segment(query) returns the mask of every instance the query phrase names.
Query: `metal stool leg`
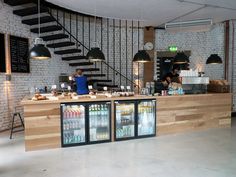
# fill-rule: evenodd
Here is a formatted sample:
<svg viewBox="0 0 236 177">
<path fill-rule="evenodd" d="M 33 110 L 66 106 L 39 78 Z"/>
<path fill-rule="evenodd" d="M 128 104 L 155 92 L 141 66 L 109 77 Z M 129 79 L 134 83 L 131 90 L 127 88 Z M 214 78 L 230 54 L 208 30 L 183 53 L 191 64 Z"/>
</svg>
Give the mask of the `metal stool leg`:
<svg viewBox="0 0 236 177">
<path fill-rule="evenodd" d="M 12 139 L 12 136 L 14 127 L 14 123 L 16 114 L 14 112 L 13 117 L 11 127 L 10 139 Z"/>
<path fill-rule="evenodd" d="M 24 123 L 20 114 L 19 112 L 18 114 L 18 115 L 20 119 L 21 123 L 23 127 L 24 130 L 25 125 L 24 127 Z"/>
</svg>

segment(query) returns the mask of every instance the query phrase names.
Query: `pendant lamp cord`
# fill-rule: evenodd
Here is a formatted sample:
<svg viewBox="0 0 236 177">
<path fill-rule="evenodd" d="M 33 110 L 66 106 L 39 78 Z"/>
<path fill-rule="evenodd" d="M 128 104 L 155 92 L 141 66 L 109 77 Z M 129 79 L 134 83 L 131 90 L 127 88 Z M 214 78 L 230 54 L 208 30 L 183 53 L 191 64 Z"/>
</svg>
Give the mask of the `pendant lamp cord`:
<svg viewBox="0 0 236 177">
<path fill-rule="evenodd" d="M 40 26 L 40 22 L 41 24 L 40 19 L 40 0 L 38 0 L 38 21 L 39 35 L 39 39 L 40 37 L 40 31 L 41 33 Z"/>
<path fill-rule="evenodd" d="M 94 26 L 94 33 L 95 37 L 94 35 L 95 39 L 95 47 L 97 47 L 97 44 L 96 33 L 97 35 L 96 30 L 96 1 L 95 3 L 95 13 Z"/>
<path fill-rule="evenodd" d="M 140 35 L 139 29 L 140 27 L 140 21 L 138 21 L 138 50 L 140 50 L 140 43 L 139 45 L 140 41 L 139 42 Z"/>
</svg>

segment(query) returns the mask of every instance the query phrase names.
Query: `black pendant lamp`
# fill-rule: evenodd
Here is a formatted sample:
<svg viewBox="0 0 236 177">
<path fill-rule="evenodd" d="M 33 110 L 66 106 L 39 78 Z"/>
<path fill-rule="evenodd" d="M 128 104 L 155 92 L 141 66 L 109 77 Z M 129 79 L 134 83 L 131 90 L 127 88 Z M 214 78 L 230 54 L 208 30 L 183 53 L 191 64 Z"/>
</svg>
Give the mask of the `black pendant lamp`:
<svg viewBox="0 0 236 177">
<path fill-rule="evenodd" d="M 100 49 L 100 48 L 95 46 L 97 45 L 96 38 L 96 3 L 95 5 L 95 13 L 94 26 L 94 30 L 95 42 L 94 40 L 95 47 L 92 47 L 89 51 L 86 56 L 89 61 L 92 62 L 100 62 L 105 61 L 105 57 L 103 53 Z"/>
<path fill-rule="evenodd" d="M 87 54 L 87 59 L 90 61 L 95 62 L 100 61 L 104 61 L 105 59 L 105 57 L 102 51 L 97 47 L 95 47 L 91 48 L 91 49 Z"/>
<path fill-rule="evenodd" d="M 139 50 L 135 55 L 133 59 L 133 62 L 137 62 L 142 63 L 150 62 L 151 60 L 151 59 L 148 53 L 144 50 Z"/>
<path fill-rule="evenodd" d="M 174 59 L 173 63 L 176 64 L 185 64 L 190 62 L 189 59 L 190 58 L 186 55 L 185 54 L 184 52 L 178 52 L 174 58 Z"/>
<path fill-rule="evenodd" d="M 46 48 L 42 38 L 40 38 L 40 0 L 38 0 L 38 21 L 39 37 L 35 39 L 34 43 L 34 47 L 29 51 L 29 57 L 33 59 L 40 60 L 45 60 L 51 58 L 51 56 L 50 51 Z"/>
<path fill-rule="evenodd" d="M 206 64 L 222 64 L 222 60 L 221 57 L 218 56 L 218 54 L 211 54 L 210 57 L 209 56 L 206 62 Z"/>
<path fill-rule="evenodd" d="M 144 50 L 138 50 L 138 52 L 134 55 L 133 62 L 142 63 L 150 62 L 151 60 L 151 59 L 148 53 Z M 138 22 L 138 49 L 139 47 L 139 20 Z"/>
</svg>

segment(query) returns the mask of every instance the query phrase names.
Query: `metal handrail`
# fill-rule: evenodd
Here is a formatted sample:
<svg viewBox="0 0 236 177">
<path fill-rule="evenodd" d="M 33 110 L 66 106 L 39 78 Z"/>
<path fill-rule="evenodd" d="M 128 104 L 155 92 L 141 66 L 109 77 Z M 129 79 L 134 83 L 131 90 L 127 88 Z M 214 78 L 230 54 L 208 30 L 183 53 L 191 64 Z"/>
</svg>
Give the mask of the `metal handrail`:
<svg viewBox="0 0 236 177">
<path fill-rule="evenodd" d="M 72 34 L 56 19 L 50 11 L 48 12 L 50 15 L 62 29 L 70 35 L 70 37 L 71 37 L 78 43 L 87 50 L 89 50 L 87 51 L 91 50 L 82 43 Z M 121 76 L 125 78 L 127 81 L 131 82 L 134 86 L 139 88 L 139 85 L 138 85 L 126 76 L 121 73 L 114 68 L 104 61 L 101 62 L 111 69 Z"/>
</svg>

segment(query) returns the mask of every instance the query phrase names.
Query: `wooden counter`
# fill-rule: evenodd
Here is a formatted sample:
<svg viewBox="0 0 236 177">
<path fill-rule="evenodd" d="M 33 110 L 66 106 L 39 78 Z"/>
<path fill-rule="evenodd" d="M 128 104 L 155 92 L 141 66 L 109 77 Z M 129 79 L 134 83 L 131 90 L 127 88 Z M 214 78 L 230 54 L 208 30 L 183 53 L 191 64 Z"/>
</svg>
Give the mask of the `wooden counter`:
<svg viewBox="0 0 236 177">
<path fill-rule="evenodd" d="M 157 99 L 157 135 L 173 133 L 211 128 L 222 127 L 231 127 L 231 109 L 232 105 L 231 100 L 232 95 L 229 93 L 223 93 L 221 94 L 206 94 L 192 95 L 153 97 L 155 96 L 140 96 L 128 97 L 106 98 L 96 99 L 62 100 L 52 101 L 48 100 L 42 101 L 33 101 L 25 99 L 21 102 L 24 107 L 25 133 L 25 145 L 26 151 L 61 147 L 60 110 L 60 103 L 71 102 L 85 102 L 108 101 L 112 101 L 112 115 L 114 115 L 113 104 L 115 100 L 126 100 L 149 99 Z M 112 116 L 112 132 L 114 132 L 114 116 Z M 112 140 L 114 140 L 114 136 L 112 136 Z"/>
</svg>

